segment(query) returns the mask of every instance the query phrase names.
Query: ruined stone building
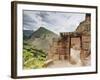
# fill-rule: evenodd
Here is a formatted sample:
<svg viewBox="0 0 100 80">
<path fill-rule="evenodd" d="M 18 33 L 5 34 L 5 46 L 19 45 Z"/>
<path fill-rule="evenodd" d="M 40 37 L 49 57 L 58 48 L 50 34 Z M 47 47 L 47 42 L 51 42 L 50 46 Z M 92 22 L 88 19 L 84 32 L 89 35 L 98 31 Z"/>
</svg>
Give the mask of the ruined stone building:
<svg viewBox="0 0 100 80">
<path fill-rule="evenodd" d="M 83 60 L 87 57 L 90 56 L 91 52 L 90 53 L 91 49 L 90 51 L 91 47 L 90 48 L 91 44 L 91 16 L 90 14 L 86 14 L 85 20 L 79 24 L 79 25 L 75 31 L 73 32 L 62 32 L 60 33 L 60 37 L 56 39 L 53 39 L 53 41 L 50 47 L 50 53 L 48 55 L 49 57 L 47 58 L 51 58 L 55 60 L 70 60 L 70 48 L 74 45 L 78 45 L 78 47 L 76 48 L 80 49 L 81 52 L 80 55 L 81 60 Z"/>
<path fill-rule="evenodd" d="M 82 36 L 82 42 L 81 55 L 81 59 L 83 59 L 83 60 L 91 54 L 91 15 L 90 14 L 86 14 L 86 16 L 85 21 L 81 22 L 79 26 L 77 27 L 76 32 L 78 32 L 82 34 L 81 38 Z"/>
</svg>

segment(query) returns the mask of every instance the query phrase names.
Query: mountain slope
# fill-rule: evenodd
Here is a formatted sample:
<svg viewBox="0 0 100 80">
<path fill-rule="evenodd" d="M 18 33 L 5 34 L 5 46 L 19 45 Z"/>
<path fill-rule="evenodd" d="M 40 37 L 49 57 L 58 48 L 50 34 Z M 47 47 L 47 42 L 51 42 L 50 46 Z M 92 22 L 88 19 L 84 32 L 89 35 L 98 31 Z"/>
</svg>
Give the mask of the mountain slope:
<svg viewBox="0 0 100 80">
<path fill-rule="evenodd" d="M 47 29 L 43 27 L 40 27 L 39 29 L 32 34 L 30 41 L 31 44 L 38 49 L 42 49 L 44 51 L 48 53 L 51 43 L 52 45 L 53 38 L 57 38 L 58 36 L 58 35 Z"/>
<path fill-rule="evenodd" d="M 31 36 L 33 32 L 33 30 L 23 30 L 23 39 L 26 40 L 30 38 L 31 38 Z"/>
<path fill-rule="evenodd" d="M 45 37 L 50 35 L 54 36 L 52 35 L 58 35 L 49 30 L 43 27 L 41 27 L 36 31 L 34 32 L 31 38 L 38 38 Z"/>
</svg>

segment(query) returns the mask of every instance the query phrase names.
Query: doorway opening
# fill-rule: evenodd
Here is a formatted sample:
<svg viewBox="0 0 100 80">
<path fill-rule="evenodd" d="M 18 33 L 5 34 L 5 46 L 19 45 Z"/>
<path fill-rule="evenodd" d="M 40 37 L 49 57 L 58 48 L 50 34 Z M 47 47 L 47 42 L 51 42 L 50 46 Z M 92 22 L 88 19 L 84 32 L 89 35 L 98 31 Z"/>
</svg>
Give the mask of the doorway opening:
<svg viewBox="0 0 100 80">
<path fill-rule="evenodd" d="M 81 50 L 81 37 L 71 37 L 70 40 L 70 61 L 72 64 L 76 64 L 80 63 L 81 59 L 80 60 Z"/>
</svg>

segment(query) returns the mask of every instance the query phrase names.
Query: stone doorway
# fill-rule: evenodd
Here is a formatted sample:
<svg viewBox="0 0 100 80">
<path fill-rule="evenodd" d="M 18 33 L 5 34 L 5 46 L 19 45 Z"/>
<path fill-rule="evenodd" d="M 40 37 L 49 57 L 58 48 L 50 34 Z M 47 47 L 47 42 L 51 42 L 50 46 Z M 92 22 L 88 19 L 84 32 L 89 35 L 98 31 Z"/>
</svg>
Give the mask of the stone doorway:
<svg viewBox="0 0 100 80">
<path fill-rule="evenodd" d="M 81 53 L 81 48 L 82 44 L 80 43 L 82 43 L 80 35 L 79 37 L 70 37 L 70 48 L 69 46 L 70 50 L 70 61 L 72 64 L 76 64 L 80 62 L 81 61 L 80 57 Z"/>
<path fill-rule="evenodd" d="M 80 37 L 71 37 L 70 41 L 72 41 L 70 43 L 71 47 L 70 48 L 74 47 L 72 48 L 76 49 L 80 49 L 81 47 L 81 41 Z"/>
</svg>

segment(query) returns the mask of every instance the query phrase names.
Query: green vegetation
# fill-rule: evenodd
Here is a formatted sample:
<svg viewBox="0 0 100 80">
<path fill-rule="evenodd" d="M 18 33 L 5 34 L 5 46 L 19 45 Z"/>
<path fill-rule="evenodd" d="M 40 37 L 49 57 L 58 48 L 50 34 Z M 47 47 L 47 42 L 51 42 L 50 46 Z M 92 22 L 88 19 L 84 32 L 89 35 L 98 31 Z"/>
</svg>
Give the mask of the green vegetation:
<svg viewBox="0 0 100 80">
<path fill-rule="evenodd" d="M 30 44 L 29 44 L 26 42 L 24 42 L 23 53 L 23 63 L 24 69 L 31 69 L 42 68 L 44 63 L 46 59 L 47 53 L 46 54 L 43 50 L 39 50 L 34 47 Z"/>
<path fill-rule="evenodd" d="M 23 47 L 23 65 L 24 69 L 29 69 L 42 68 L 44 65 L 45 60 L 46 62 L 46 58 L 51 42 L 52 44 L 52 39 L 58 37 L 58 35 L 47 29 L 43 27 L 41 27 L 35 31 L 28 30 L 24 30 L 23 33 L 23 42 L 24 40 Z"/>
</svg>

